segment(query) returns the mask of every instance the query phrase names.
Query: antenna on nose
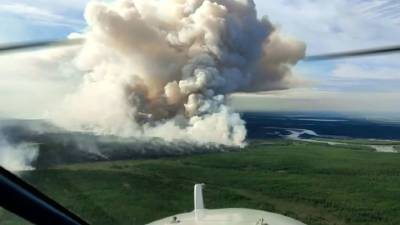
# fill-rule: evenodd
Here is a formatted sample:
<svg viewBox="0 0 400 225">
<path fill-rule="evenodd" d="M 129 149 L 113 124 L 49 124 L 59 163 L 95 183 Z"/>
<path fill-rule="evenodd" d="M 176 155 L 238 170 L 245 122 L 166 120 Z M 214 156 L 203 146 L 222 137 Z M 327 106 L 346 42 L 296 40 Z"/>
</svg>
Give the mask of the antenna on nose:
<svg viewBox="0 0 400 225">
<path fill-rule="evenodd" d="M 194 209 L 195 211 L 204 209 L 203 191 L 204 184 L 196 184 L 194 187 Z"/>
</svg>

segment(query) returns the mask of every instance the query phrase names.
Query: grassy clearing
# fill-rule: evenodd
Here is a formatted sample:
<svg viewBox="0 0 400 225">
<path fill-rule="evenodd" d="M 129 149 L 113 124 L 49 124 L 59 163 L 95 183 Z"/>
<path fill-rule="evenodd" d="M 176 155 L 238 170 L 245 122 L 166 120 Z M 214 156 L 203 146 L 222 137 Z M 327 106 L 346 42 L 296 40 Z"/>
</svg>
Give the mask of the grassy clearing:
<svg viewBox="0 0 400 225">
<path fill-rule="evenodd" d="M 323 144 L 285 141 L 254 141 L 242 152 L 210 154 L 154 160 L 135 160 L 71 165 L 25 173 L 22 177 L 49 195 L 93 224 L 144 224 L 156 219 L 192 210 L 192 188 L 195 183 L 206 183 L 205 198 L 207 208 L 245 207 L 272 211 L 293 217 L 311 225 L 336 224 L 365 225 L 369 224 L 396 225 L 400 224 L 400 154 L 382 153 L 371 152 L 368 148 L 358 147 L 356 151 L 345 146 L 330 146 Z M 9 216 L 0 214 L 0 224 L 18 224 Z"/>
</svg>

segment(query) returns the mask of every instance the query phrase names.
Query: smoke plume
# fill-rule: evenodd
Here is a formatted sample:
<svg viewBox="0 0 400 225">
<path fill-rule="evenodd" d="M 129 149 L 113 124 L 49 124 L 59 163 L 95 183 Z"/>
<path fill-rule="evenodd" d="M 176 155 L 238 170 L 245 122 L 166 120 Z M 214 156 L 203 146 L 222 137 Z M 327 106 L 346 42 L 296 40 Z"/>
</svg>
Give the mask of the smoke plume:
<svg viewBox="0 0 400 225">
<path fill-rule="evenodd" d="M 34 169 L 32 166 L 33 161 L 37 158 L 39 152 L 37 146 L 35 145 L 25 143 L 16 145 L 12 145 L 8 143 L 5 139 L 0 136 L 0 165 L 6 169 L 12 171 L 17 171 L 30 170 Z"/>
<path fill-rule="evenodd" d="M 53 119 L 60 125 L 71 129 L 91 131 L 101 134 L 142 137 L 160 137 L 166 140 L 182 139 L 205 143 L 215 143 L 236 146 L 242 146 L 246 137 L 245 125 L 239 114 L 232 111 L 225 101 L 225 96 L 231 93 L 265 91 L 289 88 L 292 84 L 292 74 L 291 67 L 304 57 L 305 45 L 281 34 L 265 17 L 259 20 L 253 0 L 119 0 L 109 3 L 93 1 L 86 6 L 85 15 L 89 30 L 84 34 L 86 41 L 75 59 L 75 63 L 80 70 L 86 72 L 79 90 L 69 96 L 56 111 L 52 112 Z"/>
</svg>

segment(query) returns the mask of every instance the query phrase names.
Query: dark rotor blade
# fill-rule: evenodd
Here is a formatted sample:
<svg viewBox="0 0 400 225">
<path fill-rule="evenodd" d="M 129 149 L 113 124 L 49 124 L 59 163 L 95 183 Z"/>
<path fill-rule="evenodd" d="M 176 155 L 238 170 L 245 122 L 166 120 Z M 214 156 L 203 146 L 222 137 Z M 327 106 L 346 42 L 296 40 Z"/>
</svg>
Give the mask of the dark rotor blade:
<svg viewBox="0 0 400 225">
<path fill-rule="evenodd" d="M 381 54 L 389 54 L 393 53 L 400 52 L 400 46 L 388 46 L 390 47 L 386 47 L 371 49 L 357 50 L 345 52 L 332 53 L 316 55 L 308 56 L 307 56 L 303 59 L 306 61 L 330 60 L 343 58 L 354 57 L 369 56 Z"/>
<path fill-rule="evenodd" d="M 64 40 L 54 40 L 46 41 L 26 42 L 22 43 L 4 44 L 0 44 L 0 53 L 9 52 L 9 51 L 24 50 L 33 48 L 46 47 L 67 46 L 74 45 L 78 45 L 83 43 L 83 39 L 68 39 Z"/>
</svg>

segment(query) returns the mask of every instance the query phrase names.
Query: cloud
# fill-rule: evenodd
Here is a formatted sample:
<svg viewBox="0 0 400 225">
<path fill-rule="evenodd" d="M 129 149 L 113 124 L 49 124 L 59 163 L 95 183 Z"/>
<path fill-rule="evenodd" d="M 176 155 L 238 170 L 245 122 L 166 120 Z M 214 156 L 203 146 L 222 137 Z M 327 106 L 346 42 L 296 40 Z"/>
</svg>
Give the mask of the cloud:
<svg viewBox="0 0 400 225">
<path fill-rule="evenodd" d="M 303 0 L 268 1 L 256 0 L 260 13 L 269 15 L 272 21 L 278 23 L 284 31 L 299 38 L 307 43 L 309 53 L 316 53 L 338 51 L 359 48 L 364 48 L 383 45 L 398 44 L 398 38 L 400 35 L 400 29 L 398 29 L 398 23 L 390 17 L 390 13 L 385 13 L 386 17 L 378 16 L 370 16 L 383 13 L 382 9 L 374 5 L 377 2 L 384 2 L 387 8 L 391 7 L 394 12 L 400 5 L 394 1 L 360 1 L 337 0 L 325 1 Z"/>
<path fill-rule="evenodd" d="M 398 37 L 400 36 L 399 22 L 400 16 L 400 2 L 391 0 L 368 1 L 360 0 L 349 1 L 345 0 L 320 1 L 310 0 L 289 0 L 269 1 L 257 0 L 259 11 L 263 14 L 269 15 L 272 21 L 280 25 L 281 29 L 307 43 L 307 55 L 332 52 L 346 51 L 356 49 L 370 48 L 400 44 Z M 399 92 L 399 77 L 400 65 L 397 54 L 390 55 L 345 59 L 323 62 L 305 62 L 296 67 L 307 77 L 315 81 L 315 89 L 322 90 L 313 93 L 317 95 L 323 94 L 321 91 L 344 93 L 362 98 L 361 93 L 376 93 Z M 391 98 L 381 97 L 380 101 L 395 105 Z M 354 95 L 355 91 L 361 94 Z"/>
<path fill-rule="evenodd" d="M 369 16 L 374 19 L 380 18 L 384 18 L 388 20 L 393 22 L 398 23 L 400 22 L 400 3 L 399 1 L 391 0 L 381 0 L 379 1 L 359 1 L 360 5 L 360 10 L 366 14 L 368 16 Z"/>
<path fill-rule="evenodd" d="M 400 73 L 399 68 L 393 67 L 395 68 L 389 67 L 376 67 L 369 65 L 359 65 L 347 63 L 343 63 L 338 65 L 332 72 L 331 79 L 336 80 L 356 80 L 360 81 L 373 80 L 383 80 L 400 81 Z"/>
<path fill-rule="evenodd" d="M 29 4 L 21 3 L 6 3 L 0 5 L 0 13 L 5 14 L 9 14 L 23 18 L 27 19 L 31 22 L 49 25 L 56 26 L 61 26 L 76 27 L 84 25 L 81 20 L 72 18 L 66 17 L 61 14 L 56 13 L 50 10 L 51 9 L 46 9 L 42 7 L 37 7 Z"/>
<path fill-rule="evenodd" d="M 76 11 L 83 12 L 86 5 L 90 0 L 59 0 L 55 1 L 43 0 L 37 0 L 33 1 L 29 0 L 22 0 L 19 2 L 23 2 L 33 4 L 37 7 L 42 7 L 54 10 L 55 11 Z"/>
<path fill-rule="evenodd" d="M 400 99 L 400 92 L 375 92 L 367 91 L 347 92 L 331 90 L 325 90 L 306 88 L 297 88 L 288 90 L 274 91 L 260 95 L 252 94 L 235 94 L 230 97 L 230 105 L 235 109 L 239 111 L 325 111 L 359 113 L 366 115 L 378 113 L 386 113 L 388 112 L 395 113 L 399 111 L 398 106 L 398 99 Z"/>
</svg>

